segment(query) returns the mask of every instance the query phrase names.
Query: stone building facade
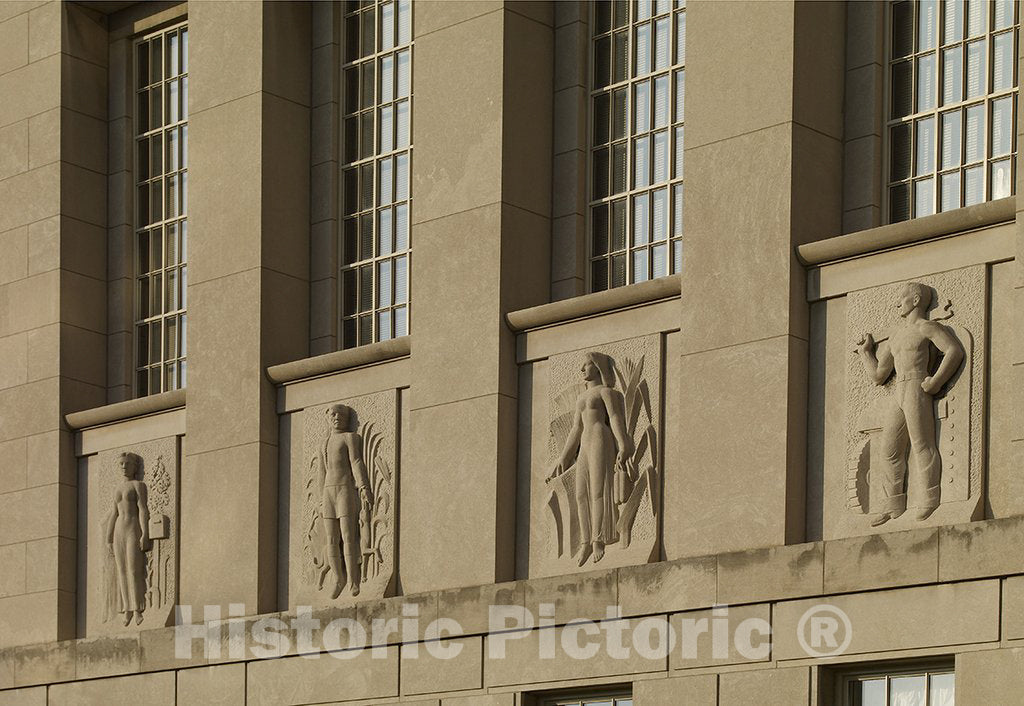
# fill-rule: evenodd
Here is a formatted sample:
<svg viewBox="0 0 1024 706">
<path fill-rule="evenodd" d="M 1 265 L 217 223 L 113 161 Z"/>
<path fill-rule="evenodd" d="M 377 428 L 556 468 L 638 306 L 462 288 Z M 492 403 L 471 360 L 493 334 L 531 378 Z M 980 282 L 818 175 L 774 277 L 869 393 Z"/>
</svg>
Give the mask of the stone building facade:
<svg viewBox="0 0 1024 706">
<path fill-rule="evenodd" d="M 88 2 L 0 1 L 0 704 L 609 704 L 790 704 L 1024 704 L 1024 234 L 1017 182 L 1019 11 L 1016 2 L 458 2 L 387 0 L 356 2 Z"/>
</svg>

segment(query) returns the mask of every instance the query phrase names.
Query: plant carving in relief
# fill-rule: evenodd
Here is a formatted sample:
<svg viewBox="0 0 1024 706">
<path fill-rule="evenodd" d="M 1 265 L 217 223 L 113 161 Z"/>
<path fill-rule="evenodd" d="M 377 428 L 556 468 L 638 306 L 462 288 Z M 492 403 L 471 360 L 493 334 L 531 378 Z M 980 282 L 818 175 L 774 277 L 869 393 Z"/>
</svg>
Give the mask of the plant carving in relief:
<svg viewBox="0 0 1024 706">
<path fill-rule="evenodd" d="M 102 531 L 106 548 L 103 566 L 104 588 L 103 623 L 111 622 L 118 616 L 125 626 L 142 624 L 146 610 L 166 608 L 173 603 L 174 587 L 175 551 L 171 543 L 170 530 L 173 499 L 173 481 L 162 454 L 147 469 L 140 454 L 125 451 L 119 454 L 114 462 L 118 479 L 108 479 L 108 486 L 112 485 L 110 509 L 102 521 Z"/>
<path fill-rule="evenodd" d="M 338 599 L 347 588 L 349 597 L 357 597 L 366 585 L 373 585 L 375 595 L 383 595 L 391 579 L 394 543 L 394 444 L 392 436 L 381 431 L 373 421 L 358 425 L 358 431 L 351 430 L 357 414 L 347 405 L 337 403 L 313 412 L 307 419 L 307 471 L 304 487 L 305 500 L 303 534 L 304 580 L 318 589 L 329 591 L 331 599 Z"/>
<path fill-rule="evenodd" d="M 848 508 L 868 517 L 869 527 L 878 527 L 906 515 L 912 523 L 926 522 L 944 504 L 962 501 L 968 516 L 954 519 L 969 519 L 980 496 L 980 462 L 977 445 L 972 449 L 971 436 L 978 433 L 980 371 L 974 353 L 974 338 L 969 327 L 979 315 L 977 302 L 971 302 L 960 315 L 950 299 L 939 301 L 936 290 L 924 282 L 910 282 L 859 297 L 867 309 L 876 311 L 875 332 L 863 329 L 853 334 L 855 361 L 848 369 L 848 416 L 848 446 L 851 457 L 848 482 Z M 946 283 L 950 289 L 962 291 L 973 282 L 962 278 Z M 855 312 L 849 326 L 868 323 L 861 312 Z M 929 315 L 934 303 L 942 306 Z"/>
<path fill-rule="evenodd" d="M 655 412 L 652 408 L 650 387 L 644 375 L 646 360 L 642 353 L 637 359 L 624 357 L 617 361 L 608 354 L 590 351 L 583 354 L 579 371 L 583 381 L 564 388 L 552 402 L 551 434 L 555 455 L 553 467 L 546 481 L 550 491 L 547 504 L 553 522 L 555 554 L 559 557 L 571 555 L 581 567 L 589 561 L 600 562 L 608 551 L 627 550 L 639 534 L 653 551 L 657 530 L 655 493 L 658 487 L 658 454 Z"/>
</svg>

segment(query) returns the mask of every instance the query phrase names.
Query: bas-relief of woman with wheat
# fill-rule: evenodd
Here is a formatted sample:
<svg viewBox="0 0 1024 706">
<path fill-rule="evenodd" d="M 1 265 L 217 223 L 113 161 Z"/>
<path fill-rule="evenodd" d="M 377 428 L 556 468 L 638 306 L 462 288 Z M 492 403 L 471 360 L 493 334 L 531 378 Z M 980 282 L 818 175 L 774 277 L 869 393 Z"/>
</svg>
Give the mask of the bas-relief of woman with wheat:
<svg viewBox="0 0 1024 706">
<path fill-rule="evenodd" d="M 581 536 L 581 550 L 577 565 L 582 566 L 592 557 L 596 563 L 604 557 L 605 545 L 616 541 L 616 506 L 624 501 L 622 490 L 627 476 L 635 475 L 630 467 L 635 450 L 633 440 L 626 432 L 625 401 L 622 392 L 614 388 L 612 361 L 604 354 L 589 351 L 585 356 L 581 368 L 586 385 L 576 404 L 572 425 L 561 454 L 549 478 L 553 479 L 567 471 L 575 460 L 575 497 Z"/>
</svg>

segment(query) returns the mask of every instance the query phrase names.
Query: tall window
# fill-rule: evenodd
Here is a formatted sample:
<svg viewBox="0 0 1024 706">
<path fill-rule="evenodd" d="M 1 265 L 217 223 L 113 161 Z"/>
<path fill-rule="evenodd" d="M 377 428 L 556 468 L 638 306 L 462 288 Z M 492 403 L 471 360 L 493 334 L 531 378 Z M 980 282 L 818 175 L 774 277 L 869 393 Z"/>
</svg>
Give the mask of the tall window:
<svg viewBox="0 0 1024 706">
<path fill-rule="evenodd" d="M 889 222 L 896 222 L 1008 196 L 1014 192 L 1017 85 L 1016 66 L 1017 18 L 1014 0 L 923 0 L 916 2 L 905 0 L 891 4 L 890 27 L 888 153 L 888 198 Z"/>
<path fill-rule="evenodd" d="M 188 32 L 184 24 L 145 36 L 135 44 L 135 103 L 134 114 L 136 195 L 135 210 L 136 294 L 135 298 L 136 396 L 143 396 L 184 387 L 186 383 L 187 179 Z"/>
<path fill-rule="evenodd" d="M 342 80 L 343 138 L 341 264 L 341 345 L 345 349 L 408 334 L 409 328 L 410 210 L 412 51 L 412 0 L 345 1 Z"/>
<path fill-rule="evenodd" d="M 880 674 L 865 676 L 848 677 L 844 685 L 845 695 L 844 706 L 954 706 L 955 688 L 954 671 L 947 669 L 938 671 L 930 670 L 893 674 Z"/>
<path fill-rule="evenodd" d="M 592 54 L 590 200 L 590 288 L 594 292 L 680 272 L 682 256 L 683 200 L 683 120 L 685 73 L 685 4 L 682 0 L 596 1 L 594 7 Z"/>
</svg>

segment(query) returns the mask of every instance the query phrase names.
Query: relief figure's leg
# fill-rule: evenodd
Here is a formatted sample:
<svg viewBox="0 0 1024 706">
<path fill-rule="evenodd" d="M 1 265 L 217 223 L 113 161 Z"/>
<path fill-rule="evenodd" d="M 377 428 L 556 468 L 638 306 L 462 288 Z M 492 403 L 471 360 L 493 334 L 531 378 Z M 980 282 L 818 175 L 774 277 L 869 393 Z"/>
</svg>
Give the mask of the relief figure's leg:
<svg viewBox="0 0 1024 706">
<path fill-rule="evenodd" d="M 590 501 L 591 489 L 589 475 L 589 460 L 586 445 L 581 441 L 575 472 L 575 496 L 580 533 L 581 552 L 578 562 L 581 567 L 591 556 L 594 527 L 592 521 L 590 510 Z"/>
<path fill-rule="evenodd" d="M 940 504 L 941 459 L 937 446 L 933 398 L 918 387 L 907 391 L 906 414 L 911 453 L 915 459 L 912 472 L 908 479 L 909 505 L 917 509 L 916 517 L 920 520 L 926 519 Z"/>
<path fill-rule="evenodd" d="M 130 586 L 127 571 L 126 544 L 125 533 L 120 525 L 115 527 L 112 547 L 114 556 L 119 603 L 119 612 L 126 613 L 130 611 Z"/>
<path fill-rule="evenodd" d="M 146 564 L 145 557 L 139 545 L 141 538 L 141 530 L 136 527 L 136 531 L 127 533 L 125 550 L 126 556 L 126 577 L 128 584 L 129 598 L 126 606 L 127 610 L 136 612 L 136 623 L 141 622 L 145 603 Z"/>
<path fill-rule="evenodd" d="M 361 580 L 360 559 L 360 547 L 358 533 L 358 517 L 354 512 L 339 519 L 342 548 L 345 566 L 349 579 L 352 596 L 358 595 Z"/>
<path fill-rule="evenodd" d="M 871 483 L 878 491 L 878 500 L 877 507 L 872 507 L 872 512 L 878 513 L 882 516 L 897 517 L 906 510 L 906 495 L 904 487 L 907 465 L 907 454 L 909 439 L 907 432 L 906 419 L 902 406 L 901 391 L 897 382 L 896 394 L 897 402 L 886 415 L 881 435 L 882 451 L 881 456 L 882 468 L 871 468 Z"/>
<path fill-rule="evenodd" d="M 335 587 L 332 593 L 332 598 L 338 598 L 345 584 L 345 574 L 341 554 L 339 520 L 325 517 L 322 521 L 327 544 L 326 551 L 328 563 L 335 575 Z"/>
</svg>

